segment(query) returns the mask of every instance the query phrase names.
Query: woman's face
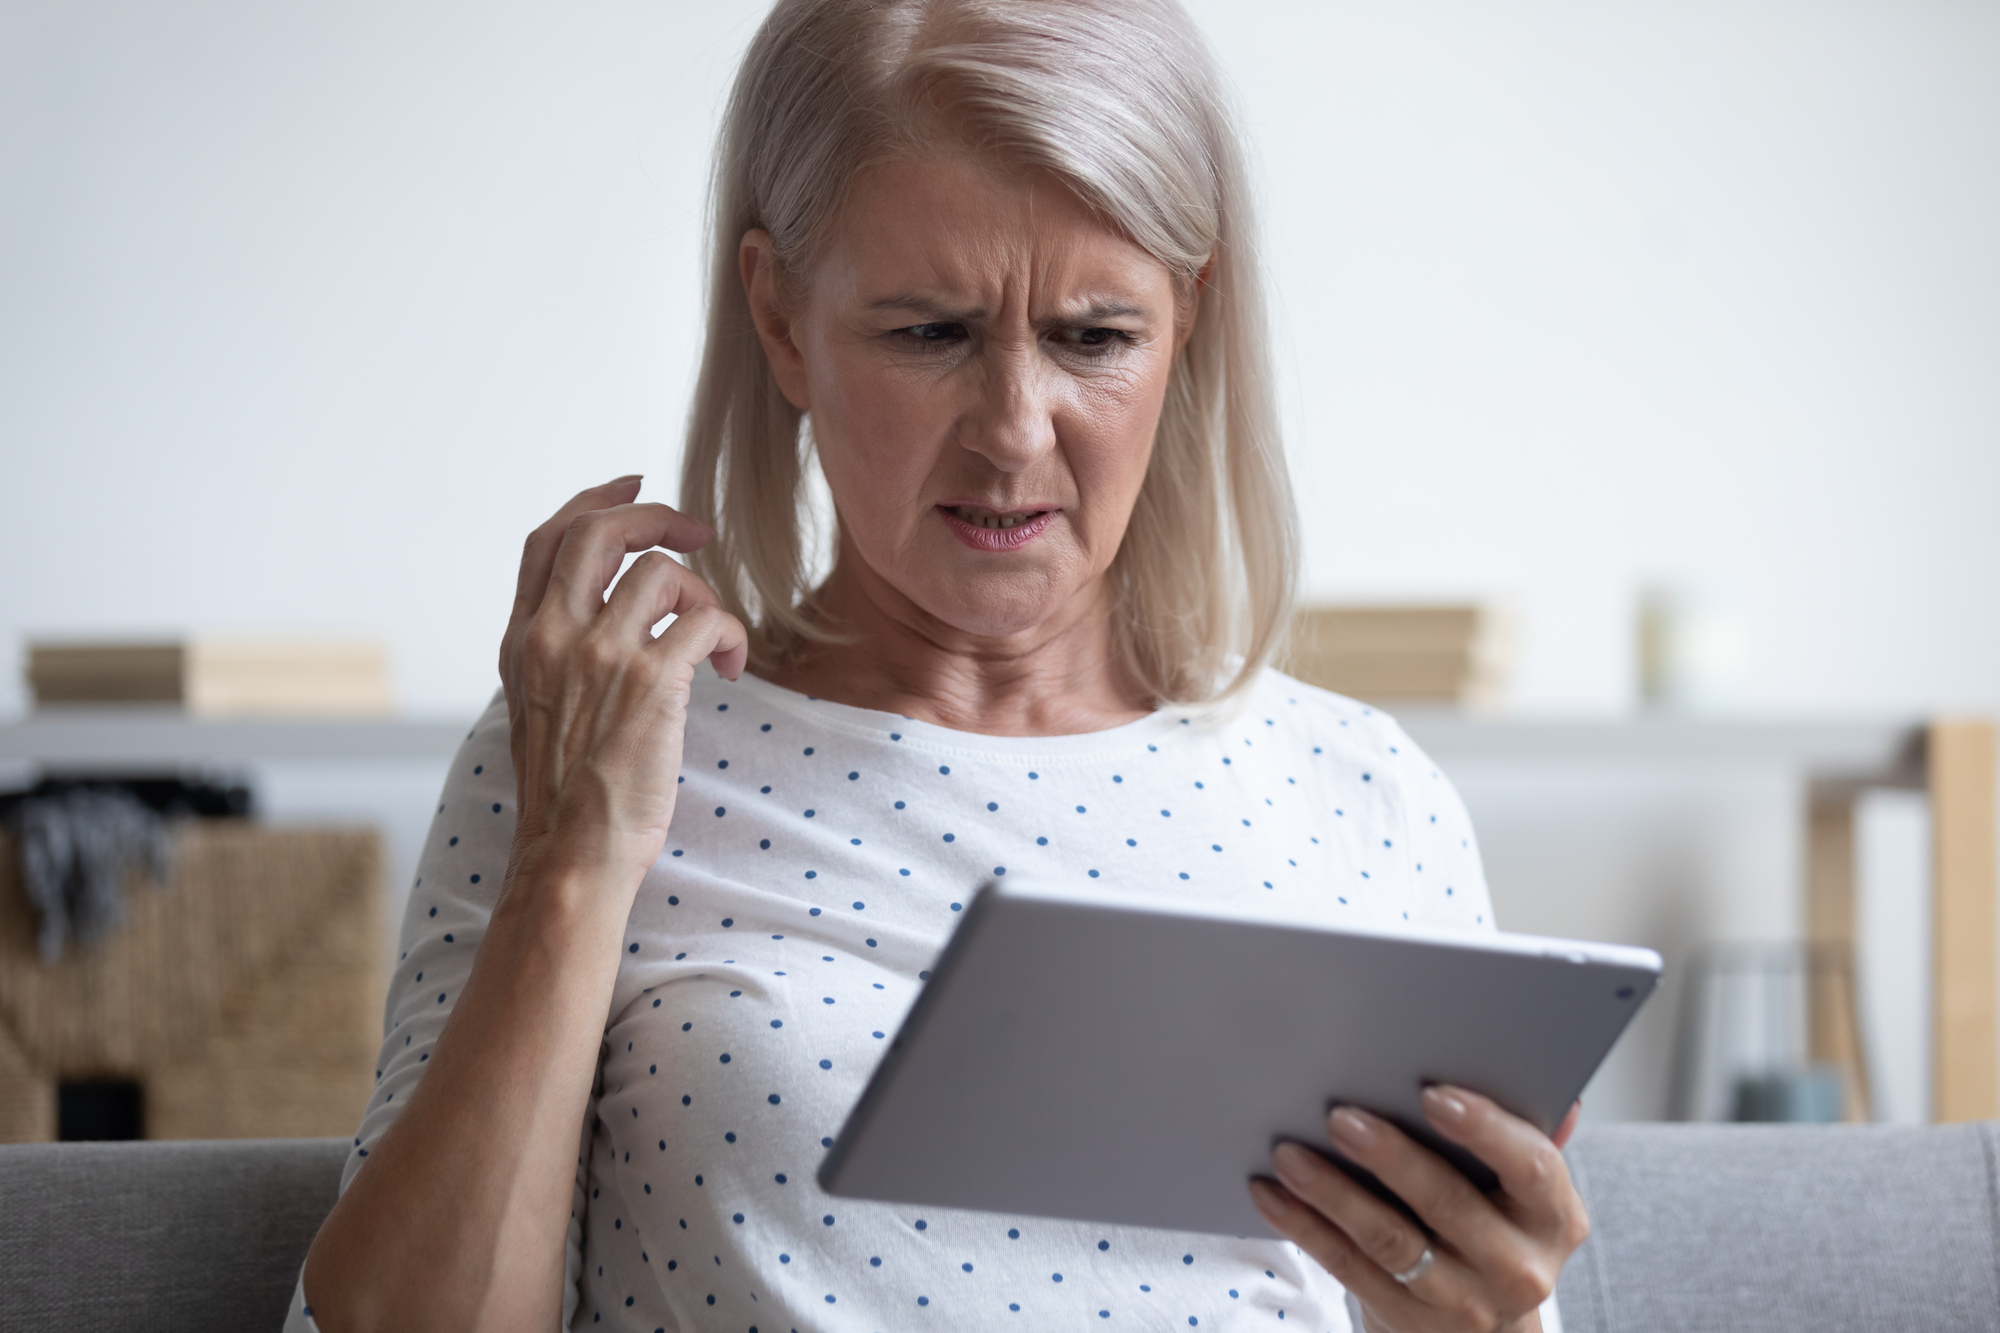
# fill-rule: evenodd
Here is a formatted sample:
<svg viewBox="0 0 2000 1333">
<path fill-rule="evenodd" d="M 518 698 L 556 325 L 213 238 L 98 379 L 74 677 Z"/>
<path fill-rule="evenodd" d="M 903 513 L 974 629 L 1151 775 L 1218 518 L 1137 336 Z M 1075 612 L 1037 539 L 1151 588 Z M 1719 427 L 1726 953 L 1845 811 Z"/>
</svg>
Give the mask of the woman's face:
<svg viewBox="0 0 2000 1333">
<path fill-rule="evenodd" d="M 1192 316 L 1164 265 L 1097 219 L 1058 179 L 1045 173 L 1007 174 L 968 156 L 939 156 L 872 169 L 855 182 L 837 229 L 793 305 L 774 282 L 766 234 L 748 233 L 740 256 L 765 348 L 787 399 L 810 415 L 814 439 L 839 517 L 842 545 L 836 580 L 860 578 L 871 596 L 898 598 L 936 624 L 976 638 L 1032 636 L 1087 611 L 1099 596 L 1145 475 L 1172 363 Z"/>
</svg>

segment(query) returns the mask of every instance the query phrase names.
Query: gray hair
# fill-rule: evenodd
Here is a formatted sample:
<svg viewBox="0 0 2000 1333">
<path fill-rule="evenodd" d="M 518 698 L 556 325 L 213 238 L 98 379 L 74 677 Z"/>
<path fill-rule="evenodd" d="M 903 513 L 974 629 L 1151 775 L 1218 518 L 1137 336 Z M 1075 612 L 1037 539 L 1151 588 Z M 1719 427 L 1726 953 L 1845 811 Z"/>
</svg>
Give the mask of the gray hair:
<svg viewBox="0 0 2000 1333">
<path fill-rule="evenodd" d="M 1151 460 L 1123 542 L 1110 568 L 1116 647 L 1123 666 L 1156 703 L 1199 703 L 1235 695 L 1280 648 L 1297 580 L 1297 523 L 1276 422 L 1262 293 L 1243 156 L 1213 61 L 1191 20 L 1173 0 L 780 0 L 749 46 L 728 104 L 713 173 L 708 327 L 683 458 L 680 507 L 718 533 L 691 563 L 751 631 L 751 665 L 769 667 L 838 632 L 813 618 L 807 475 L 811 439 L 766 362 L 739 276 L 738 245 L 749 229 L 768 231 L 786 282 L 802 282 L 858 171 L 950 140 L 1018 167 L 1050 170 L 1122 233 L 1167 266 L 1183 293 L 1201 292 L 1195 324 L 1171 372 Z"/>
</svg>

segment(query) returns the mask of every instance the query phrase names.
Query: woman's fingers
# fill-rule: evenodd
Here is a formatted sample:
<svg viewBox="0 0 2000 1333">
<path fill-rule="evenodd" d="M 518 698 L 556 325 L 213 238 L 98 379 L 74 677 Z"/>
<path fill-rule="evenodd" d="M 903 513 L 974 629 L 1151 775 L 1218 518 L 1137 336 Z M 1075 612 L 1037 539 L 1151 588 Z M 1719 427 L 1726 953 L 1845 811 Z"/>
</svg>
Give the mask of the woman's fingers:
<svg viewBox="0 0 2000 1333">
<path fill-rule="evenodd" d="M 1371 1172 L 1412 1209 L 1432 1231 L 1480 1275 L 1480 1286 L 1498 1304 L 1518 1311 L 1539 1304 L 1552 1284 L 1561 1259 L 1548 1256 L 1542 1238 L 1523 1229 L 1519 1221 L 1486 1197 L 1450 1164 L 1386 1121 L 1351 1107 L 1340 1107 L 1329 1118 L 1329 1133 L 1340 1152 Z"/>
<path fill-rule="evenodd" d="M 1396 1328 L 1421 1328 L 1423 1312 L 1416 1286 L 1428 1287 L 1442 1278 L 1436 1267 L 1408 1288 L 1396 1282 L 1382 1263 L 1370 1257 L 1356 1240 L 1317 1208 L 1293 1193 L 1289 1187 L 1266 1180 L 1252 1180 L 1252 1201 L 1273 1229 L 1290 1240 L 1339 1281 L 1374 1314 Z"/>
<path fill-rule="evenodd" d="M 660 637 L 658 646 L 651 651 L 671 652 L 690 663 L 708 657 L 720 675 L 731 680 L 739 679 L 747 661 L 748 634 L 739 620 L 716 605 L 708 604 L 693 607 L 679 614 L 675 621 Z"/>
<path fill-rule="evenodd" d="M 1433 1086 L 1422 1094 L 1426 1116 L 1439 1134 L 1470 1151 L 1495 1172 L 1501 1182 L 1510 1216 L 1568 1240 L 1571 1248 L 1580 1243 L 1588 1228 L 1561 1152 L 1553 1140 L 1529 1123 L 1505 1111 L 1487 1098 L 1457 1087 Z"/>
<path fill-rule="evenodd" d="M 1481 1239 L 1506 1223 L 1498 1210 L 1461 1172 L 1384 1120 L 1351 1107 L 1339 1107 L 1329 1116 L 1328 1125 L 1333 1144 L 1346 1156 L 1375 1175 L 1437 1233 L 1470 1253 L 1479 1249 Z"/>
<path fill-rule="evenodd" d="M 625 555 L 658 546 L 681 551 L 697 549 L 713 535 L 708 528 L 664 504 L 628 504 L 578 514 L 569 521 L 555 555 L 541 607 L 559 610 L 576 623 L 588 622 L 602 608 L 605 593 Z"/>
<path fill-rule="evenodd" d="M 613 590 L 598 620 L 599 630 L 620 642 L 645 647 L 652 625 L 668 615 L 676 616 L 675 625 L 661 635 L 661 650 L 694 661 L 713 655 L 717 671 L 732 680 L 740 674 L 747 651 L 747 635 L 741 623 L 721 609 L 718 597 L 707 583 L 661 551 L 648 551 L 632 564 Z M 685 620 L 687 627 L 674 634 Z"/>
<path fill-rule="evenodd" d="M 1419 1228 L 1317 1153 L 1295 1143 L 1285 1143 L 1273 1152 L 1273 1165 L 1287 1190 L 1335 1225 L 1373 1262 L 1389 1274 L 1406 1272 L 1419 1263 L 1430 1242 Z"/>
<path fill-rule="evenodd" d="M 532 531 L 526 541 L 518 574 L 513 619 L 518 623 L 529 618 L 540 605 L 566 531 L 573 520 L 584 513 L 629 503 L 637 497 L 643 478 L 635 473 L 579 492 L 547 520 Z"/>
</svg>

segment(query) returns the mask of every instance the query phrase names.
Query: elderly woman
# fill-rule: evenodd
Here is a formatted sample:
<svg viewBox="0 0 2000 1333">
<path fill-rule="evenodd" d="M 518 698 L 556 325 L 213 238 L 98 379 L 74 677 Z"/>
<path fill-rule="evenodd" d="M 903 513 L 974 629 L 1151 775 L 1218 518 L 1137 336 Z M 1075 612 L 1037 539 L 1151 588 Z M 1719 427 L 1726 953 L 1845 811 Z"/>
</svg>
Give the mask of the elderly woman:
<svg viewBox="0 0 2000 1333">
<path fill-rule="evenodd" d="M 1253 1194 L 1278 1239 L 1199 1236 L 834 1199 L 815 1189 L 814 1169 L 972 892 L 992 875 L 1286 911 L 1359 926 L 1492 928 L 1469 823 L 1452 790 L 1387 717 L 1269 669 L 1294 588 L 1294 523 L 1273 413 L 1241 155 L 1201 41 L 1172 0 L 782 0 L 751 44 L 730 103 L 716 174 L 711 314 L 676 509 L 640 502 L 637 476 L 583 491 L 527 538 L 496 697 L 455 760 L 409 902 L 378 1075 L 335 1207 L 310 1251 L 288 1327 L 328 1329 L 820 1329 L 1349 1326 L 1402 1330 L 1530 1329 L 1585 1221 L 1552 1140 L 1474 1094 L 1441 1087 L 1426 1102 L 1437 1130 L 1489 1162 L 1504 1185 L 1489 1196 L 1383 1121 L 1346 1107 L 1329 1117 L 1331 1141 L 1406 1199 L 1422 1228 L 1305 1150 L 1282 1148 Z M 806 467 L 816 457 L 832 499 L 832 572 L 814 583 Z"/>
</svg>

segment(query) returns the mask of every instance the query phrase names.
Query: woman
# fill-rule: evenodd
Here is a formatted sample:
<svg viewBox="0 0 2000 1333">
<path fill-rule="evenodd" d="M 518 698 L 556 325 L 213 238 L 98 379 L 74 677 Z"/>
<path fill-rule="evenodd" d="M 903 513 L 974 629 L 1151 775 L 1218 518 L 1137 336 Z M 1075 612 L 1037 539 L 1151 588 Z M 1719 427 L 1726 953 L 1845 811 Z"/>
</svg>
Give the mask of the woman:
<svg viewBox="0 0 2000 1333">
<path fill-rule="evenodd" d="M 681 511 L 639 502 L 636 476 L 583 492 L 528 538 L 501 661 L 504 688 L 456 759 L 411 898 L 378 1079 L 336 1206 L 306 1260 L 293 1327 L 372 1328 L 944 1328 L 1347 1324 L 1343 1285 L 1379 1329 L 1528 1329 L 1586 1224 L 1552 1141 L 1468 1092 L 1431 1093 L 1435 1125 L 1494 1166 L 1506 1188 L 1490 1199 L 1385 1123 L 1343 1108 L 1328 1132 L 1412 1205 L 1435 1239 L 1302 1150 L 1281 1151 L 1255 1200 L 1285 1245 L 829 1199 L 812 1172 L 972 890 L 1001 873 L 1216 902 L 1273 903 L 1346 923 L 1491 925 L 1463 807 L 1391 721 L 1266 669 L 1292 595 L 1294 531 L 1272 414 L 1239 156 L 1201 42 L 1171 0 L 783 0 L 752 43 L 731 101 L 717 175 L 712 317 L 686 454 Z M 810 587 L 802 466 L 815 451 L 837 514 L 832 573 Z"/>
</svg>

